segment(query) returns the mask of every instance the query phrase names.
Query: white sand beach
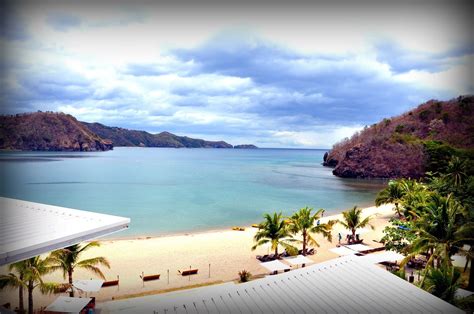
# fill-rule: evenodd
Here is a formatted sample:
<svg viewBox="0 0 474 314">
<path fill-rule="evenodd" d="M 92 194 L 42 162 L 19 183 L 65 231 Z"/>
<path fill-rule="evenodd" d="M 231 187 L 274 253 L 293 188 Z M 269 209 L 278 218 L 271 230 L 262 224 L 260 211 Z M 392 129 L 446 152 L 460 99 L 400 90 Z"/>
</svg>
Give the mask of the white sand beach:
<svg viewBox="0 0 474 314">
<path fill-rule="evenodd" d="M 223 230 L 156 237 L 101 241 L 101 247 L 91 249 L 84 254 L 83 258 L 99 256 L 107 257 L 111 265 L 110 269 L 102 268 L 107 280 L 120 279 L 120 285 L 102 288 L 100 292 L 88 294 L 95 297 L 98 302 L 147 294 L 164 292 L 168 290 L 235 280 L 238 278 L 238 272 L 245 269 L 255 276 L 269 274 L 265 268 L 259 265 L 259 261 L 255 258 L 257 254 L 263 255 L 269 253 L 269 247 L 261 247 L 251 251 L 256 228 L 246 227 L 245 231 Z M 383 229 L 394 214 L 392 205 L 364 208 L 363 216 L 374 215 L 372 222 L 375 229 L 361 236 L 365 244 L 375 248 L 382 245 L 372 240 L 380 240 Z M 317 253 L 308 257 L 317 263 L 339 256 L 328 249 L 334 248 L 338 242 L 337 232 L 333 232 L 333 239 L 332 243 L 317 237 L 321 247 L 316 248 Z M 36 291 L 35 296 L 35 308 L 46 306 L 55 299 L 57 295 L 45 296 Z M 11 302 L 13 308 L 17 305 L 18 295 L 16 290 L 5 290 L 1 292 L 3 304 L 7 301 Z M 82 270 L 77 270 L 74 274 L 74 279 L 85 279 L 96 278 L 95 276 Z M 179 274 L 177 270 L 185 270 L 191 268 L 199 268 L 198 275 L 184 277 Z M 160 279 L 143 283 L 140 277 L 143 271 L 144 275 L 161 274 Z M 58 272 L 45 277 L 46 281 L 64 282 L 62 274 Z M 322 222 L 332 219 L 341 219 L 341 214 L 322 218 Z M 7 273 L 6 267 L 2 267 L 0 273 Z"/>
</svg>

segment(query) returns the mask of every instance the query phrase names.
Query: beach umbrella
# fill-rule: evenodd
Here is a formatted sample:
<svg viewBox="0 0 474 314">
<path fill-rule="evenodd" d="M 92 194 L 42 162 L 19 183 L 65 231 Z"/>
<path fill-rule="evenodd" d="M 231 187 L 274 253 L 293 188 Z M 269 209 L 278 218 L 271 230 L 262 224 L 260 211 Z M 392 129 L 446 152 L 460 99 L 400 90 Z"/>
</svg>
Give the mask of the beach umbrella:
<svg viewBox="0 0 474 314">
<path fill-rule="evenodd" d="M 298 265 L 305 264 L 314 263 L 314 261 L 302 255 L 296 255 L 298 256 L 293 256 L 284 258 L 284 260 L 292 265 Z"/>
<path fill-rule="evenodd" d="M 350 245 L 345 245 L 345 247 L 354 251 L 355 251 L 359 252 L 368 250 L 373 249 L 372 247 L 362 244 L 354 244 Z"/>
<path fill-rule="evenodd" d="M 83 292 L 98 292 L 101 288 L 104 281 L 104 280 L 91 279 L 89 280 L 74 280 L 73 283 L 73 288 Z"/>
<path fill-rule="evenodd" d="M 290 268 L 290 266 L 283 263 L 277 260 L 275 260 L 273 261 L 260 263 L 260 265 L 264 267 L 273 272 L 276 272 L 282 270 L 286 270 Z"/>
<path fill-rule="evenodd" d="M 333 248 L 328 251 L 330 251 L 334 253 L 339 255 L 340 256 L 351 255 L 356 253 L 356 251 L 350 249 L 342 246 L 340 247 Z"/>
</svg>

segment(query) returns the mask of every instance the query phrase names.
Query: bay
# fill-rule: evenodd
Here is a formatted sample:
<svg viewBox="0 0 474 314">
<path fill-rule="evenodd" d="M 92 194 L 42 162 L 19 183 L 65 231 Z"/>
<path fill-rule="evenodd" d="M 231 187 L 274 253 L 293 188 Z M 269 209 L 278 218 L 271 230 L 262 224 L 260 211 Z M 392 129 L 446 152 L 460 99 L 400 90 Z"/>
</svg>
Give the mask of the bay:
<svg viewBox="0 0 474 314">
<path fill-rule="evenodd" d="M 162 148 L 116 148 L 112 151 L 102 152 L 4 152 L 0 153 L 1 196 L 79 209 L 124 216 L 131 218 L 130 229 L 108 237 L 147 236 L 225 228 L 236 225 L 247 225 L 261 221 L 264 212 L 282 211 L 286 215 L 299 208 L 306 206 L 326 209 L 328 214 L 339 212 L 355 205 L 364 206 L 372 205 L 376 194 L 383 186 L 383 182 L 375 180 L 359 180 L 343 179 L 333 176 L 330 169 L 321 165 L 325 150 L 279 149 L 184 149 Z"/>
</svg>

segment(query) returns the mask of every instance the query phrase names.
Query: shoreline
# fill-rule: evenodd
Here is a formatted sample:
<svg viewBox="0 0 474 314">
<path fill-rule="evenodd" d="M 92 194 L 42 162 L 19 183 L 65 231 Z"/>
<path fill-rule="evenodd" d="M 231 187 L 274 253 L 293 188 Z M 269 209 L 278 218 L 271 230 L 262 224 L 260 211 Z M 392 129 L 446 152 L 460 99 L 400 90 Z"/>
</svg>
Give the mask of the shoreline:
<svg viewBox="0 0 474 314">
<path fill-rule="evenodd" d="M 101 268 L 107 280 L 116 280 L 118 275 L 120 280 L 120 286 L 102 288 L 99 292 L 88 293 L 87 296 L 96 298 L 97 302 L 101 302 L 191 288 L 197 285 L 210 285 L 219 282 L 227 283 L 235 281 L 238 277 L 238 272 L 244 269 L 250 272 L 254 279 L 269 274 L 256 258 L 256 255 L 264 255 L 270 252 L 267 246 L 258 247 L 255 251 L 250 250 L 253 243 L 253 237 L 257 229 L 250 226 L 244 226 L 246 231 L 238 231 L 227 228 L 160 236 L 130 237 L 123 239 L 97 239 L 102 246 L 85 251 L 82 259 L 100 256 L 106 257 L 111 265 L 111 269 Z M 373 223 L 377 230 L 366 233 L 362 237 L 366 245 L 373 247 L 382 246 L 372 240 L 379 240 L 383 229 L 388 223 L 389 218 L 395 215 L 391 204 L 378 207 L 372 206 L 363 208 L 363 216 L 374 215 Z M 332 242 L 328 242 L 319 235 L 315 236 L 321 247 L 314 247 L 317 254 L 307 256 L 316 264 L 339 256 L 329 250 L 338 244 L 337 236 L 338 230 L 334 228 Z M 34 295 L 35 308 L 46 306 L 56 299 L 59 295 L 43 295 L 35 290 Z M 8 300 L 14 308 L 18 301 L 17 290 L 5 290 L 0 292 L 2 299 Z M 99 277 L 80 269 L 75 269 L 73 279 L 90 279 Z M 59 271 L 43 277 L 45 281 L 60 282 L 66 282 Z M 140 276 L 142 272 L 146 275 L 161 274 L 160 280 L 142 282 Z M 182 276 L 177 272 L 192 268 L 200 269 L 197 275 L 190 276 Z M 341 213 L 321 217 L 321 223 L 331 219 L 340 219 Z M 6 273 L 5 267 L 1 269 L 0 273 Z M 85 296 L 85 293 L 75 295 Z M 299 249 L 302 244 L 297 244 Z"/>
<path fill-rule="evenodd" d="M 235 226 L 255 229 L 251 225 L 245 224 L 241 225 L 236 224 L 232 225 L 219 227 L 211 227 L 208 229 L 203 229 L 176 231 L 166 232 L 162 234 L 152 234 L 152 233 L 132 235 L 120 236 L 115 237 L 114 234 L 106 235 L 103 237 L 99 238 L 89 241 L 84 242 L 99 241 L 101 242 L 106 241 L 137 240 L 147 240 L 156 238 L 160 238 L 178 236 L 188 236 L 192 235 L 203 234 L 226 231 L 231 230 L 231 228 Z M 341 215 L 343 211 L 350 209 L 354 204 L 344 209 L 337 209 L 333 210 L 329 213 L 325 212 L 329 216 L 325 216 L 322 218 Z M 374 207 L 373 201 L 361 204 L 356 206 L 365 210 L 369 208 Z M 264 220 L 262 215 L 259 221 L 253 222 L 256 224 Z M 314 207 L 315 210 L 320 209 L 315 207 Z"/>
</svg>

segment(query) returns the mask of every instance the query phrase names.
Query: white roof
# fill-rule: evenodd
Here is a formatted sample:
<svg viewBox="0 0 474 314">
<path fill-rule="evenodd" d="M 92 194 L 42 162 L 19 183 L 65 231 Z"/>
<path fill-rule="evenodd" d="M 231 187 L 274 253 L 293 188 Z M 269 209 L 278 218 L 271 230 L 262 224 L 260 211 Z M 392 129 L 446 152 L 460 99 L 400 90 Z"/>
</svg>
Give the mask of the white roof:
<svg viewBox="0 0 474 314">
<path fill-rule="evenodd" d="M 91 279 L 89 280 L 74 280 L 73 283 L 73 287 L 80 291 L 87 292 L 96 292 L 100 290 L 104 281 L 105 280 Z"/>
<path fill-rule="evenodd" d="M 305 264 L 314 263 L 314 261 L 302 255 L 298 255 L 298 256 L 287 257 L 283 259 L 292 265 L 296 265 Z"/>
<path fill-rule="evenodd" d="M 343 246 L 339 246 L 341 247 L 331 248 L 330 251 L 332 252 L 339 255 L 339 256 L 350 255 L 355 254 L 356 252 L 356 251 L 349 249 Z"/>
<path fill-rule="evenodd" d="M 290 266 L 283 263 L 277 260 L 275 260 L 273 261 L 260 263 L 260 265 L 266 268 L 271 271 L 278 271 L 283 270 L 290 269 Z"/>
<path fill-rule="evenodd" d="M 70 297 L 60 296 L 51 304 L 45 309 L 48 311 L 56 312 L 71 313 L 78 313 L 90 302 L 91 298 L 84 298 Z"/>
<path fill-rule="evenodd" d="M 353 244 L 351 245 L 345 245 L 345 247 L 358 252 L 363 251 L 369 250 L 370 249 L 374 249 L 371 247 L 366 245 L 360 244 Z"/>
<path fill-rule="evenodd" d="M 463 313 L 463 311 L 377 266 L 360 261 L 357 255 L 343 258 L 337 258 L 326 262 L 239 284 L 228 284 L 185 290 L 169 293 L 123 300 L 112 301 L 97 304 L 102 313 L 240 313 L 380 313 Z"/>
<path fill-rule="evenodd" d="M 62 248 L 127 228 L 130 222 L 129 218 L 115 216 L 55 206 L 0 197 L 0 266 L 35 256 L 57 249 Z"/>
<path fill-rule="evenodd" d="M 374 264 L 387 261 L 397 261 L 401 260 L 406 257 L 405 256 L 401 254 L 391 251 L 383 251 L 385 252 L 376 253 L 372 253 L 361 257 L 361 260 Z"/>
</svg>

